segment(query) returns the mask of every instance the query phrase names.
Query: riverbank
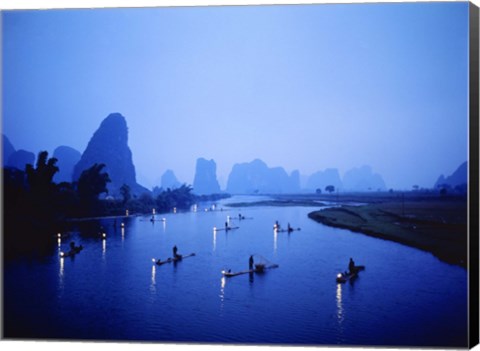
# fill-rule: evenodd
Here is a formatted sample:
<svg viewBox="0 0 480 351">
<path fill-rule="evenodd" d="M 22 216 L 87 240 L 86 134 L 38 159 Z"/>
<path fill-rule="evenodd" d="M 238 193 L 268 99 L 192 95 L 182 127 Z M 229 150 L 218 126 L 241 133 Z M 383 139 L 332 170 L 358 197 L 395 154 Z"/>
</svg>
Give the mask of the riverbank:
<svg viewBox="0 0 480 351">
<path fill-rule="evenodd" d="M 341 207 L 330 208 L 309 213 L 309 218 L 329 226 L 345 229 L 379 238 L 393 241 L 430 252 L 443 261 L 465 267 L 467 263 L 467 202 L 465 198 L 415 197 L 400 199 L 394 197 L 380 201 L 370 201 L 373 199 L 363 199 L 365 205 L 357 206 L 345 205 Z"/>
</svg>

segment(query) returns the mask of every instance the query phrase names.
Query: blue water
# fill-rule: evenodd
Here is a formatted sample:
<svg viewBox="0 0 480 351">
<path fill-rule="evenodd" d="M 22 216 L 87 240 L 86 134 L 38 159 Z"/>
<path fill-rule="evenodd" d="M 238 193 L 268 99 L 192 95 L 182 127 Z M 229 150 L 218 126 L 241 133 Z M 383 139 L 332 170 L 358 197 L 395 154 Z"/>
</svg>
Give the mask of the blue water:
<svg viewBox="0 0 480 351">
<path fill-rule="evenodd" d="M 73 233 L 71 238 L 59 241 L 56 253 L 42 260 L 7 262 L 4 267 L 4 337 L 24 338 L 83 339 L 227 343 L 284 344 L 442 346 L 466 347 L 467 337 L 467 273 L 465 269 L 443 263 L 428 253 L 390 242 L 347 231 L 324 226 L 309 219 L 306 215 L 316 208 L 300 207 L 253 207 L 234 209 L 223 207 L 221 202 L 214 211 L 205 211 L 201 205 L 197 211 L 156 215 L 157 219 L 165 217 L 165 222 L 150 222 L 148 217 L 135 217 L 119 220 L 116 230 L 111 219 L 101 220 Z M 247 274 L 229 278 L 222 277 L 221 271 L 228 268 L 237 271 L 248 269 L 248 257 L 255 253 L 280 266 L 260 274 Z M 366 268 L 353 283 L 336 284 L 336 273 L 346 270 L 350 256 Z M 175 244 L 180 254 L 197 253 L 175 264 L 153 265 L 152 258 L 170 258 Z M 213 227 L 223 227 L 228 215 L 236 218 L 239 213 L 252 219 L 231 222 L 241 228 L 228 232 L 213 232 Z M 58 252 L 67 250 L 71 239 L 85 247 L 75 258 L 60 258 Z M 273 233 L 274 220 L 302 229 L 292 233 Z M 93 235 L 101 224 L 108 237 L 104 240 Z M 226 199 L 222 203 L 233 202 L 238 199 Z M 122 220 L 126 228 L 119 228 Z"/>
</svg>

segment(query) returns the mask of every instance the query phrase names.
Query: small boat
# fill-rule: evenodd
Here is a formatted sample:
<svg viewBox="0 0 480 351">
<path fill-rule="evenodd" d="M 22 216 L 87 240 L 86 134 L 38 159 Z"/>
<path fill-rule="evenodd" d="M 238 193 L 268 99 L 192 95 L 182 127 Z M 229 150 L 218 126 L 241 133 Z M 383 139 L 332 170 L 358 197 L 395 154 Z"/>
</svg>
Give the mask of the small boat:
<svg viewBox="0 0 480 351">
<path fill-rule="evenodd" d="M 231 277 L 243 274 L 249 273 L 253 273 L 255 271 L 253 270 L 247 270 L 236 272 L 231 272 L 231 270 L 225 271 L 224 269 L 221 274 L 226 277 Z"/>
<path fill-rule="evenodd" d="M 351 280 L 355 279 L 358 275 L 359 271 L 361 271 L 365 269 L 365 266 L 355 266 L 353 271 L 351 272 L 338 273 L 336 278 L 336 282 L 340 283 L 344 283 L 350 280 Z"/>
<path fill-rule="evenodd" d="M 195 253 L 190 253 L 192 254 L 184 255 L 178 255 L 172 258 L 167 258 L 166 260 L 162 261 L 159 259 L 158 260 L 154 258 L 151 261 L 158 265 L 162 265 L 166 263 L 170 263 L 180 261 L 185 258 L 195 256 Z"/>
<path fill-rule="evenodd" d="M 60 256 L 63 258 L 64 257 L 71 257 L 75 255 L 80 252 L 83 248 L 83 247 L 81 244 L 80 246 L 72 248 L 70 251 L 66 252 L 60 252 Z"/>
<path fill-rule="evenodd" d="M 237 227 L 226 227 L 218 228 L 214 227 L 214 231 L 226 231 L 239 229 L 241 227 L 235 226 Z"/>
<path fill-rule="evenodd" d="M 275 229 L 277 233 L 278 232 L 287 232 L 289 233 L 295 231 L 299 231 L 302 229 L 300 228 L 290 228 L 286 229 Z"/>
</svg>

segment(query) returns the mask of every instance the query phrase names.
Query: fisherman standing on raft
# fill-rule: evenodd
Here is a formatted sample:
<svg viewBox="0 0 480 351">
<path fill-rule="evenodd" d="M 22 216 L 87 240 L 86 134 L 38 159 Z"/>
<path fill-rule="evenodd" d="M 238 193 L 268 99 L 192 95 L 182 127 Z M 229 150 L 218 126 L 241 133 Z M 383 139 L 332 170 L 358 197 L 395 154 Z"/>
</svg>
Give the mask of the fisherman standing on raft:
<svg viewBox="0 0 480 351">
<path fill-rule="evenodd" d="M 350 274 L 354 273 L 355 269 L 355 264 L 352 258 L 350 258 L 349 264 L 348 266 Z"/>
<path fill-rule="evenodd" d="M 253 255 L 251 255 L 249 259 L 249 268 L 250 270 L 253 269 L 254 259 L 253 260 Z"/>
</svg>

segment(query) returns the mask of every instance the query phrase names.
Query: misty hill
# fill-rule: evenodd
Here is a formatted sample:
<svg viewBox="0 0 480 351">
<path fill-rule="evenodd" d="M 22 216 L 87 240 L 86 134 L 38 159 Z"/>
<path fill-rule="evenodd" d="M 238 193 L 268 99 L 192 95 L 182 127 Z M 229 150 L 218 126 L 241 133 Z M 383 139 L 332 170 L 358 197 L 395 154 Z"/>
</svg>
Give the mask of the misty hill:
<svg viewBox="0 0 480 351">
<path fill-rule="evenodd" d="M 306 188 L 310 190 L 314 190 L 319 189 L 323 192 L 327 186 L 332 185 L 337 189 L 342 188 L 342 183 L 339 172 L 337 169 L 330 168 L 323 171 L 319 171 L 311 175 L 308 179 L 306 184 Z"/>
<path fill-rule="evenodd" d="M 24 171 L 25 169 L 26 164 L 30 164 L 34 165 L 35 161 L 36 158 L 34 153 L 25 150 L 19 149 L 21 150 L 14 151 L 10 156 L 8 159 L 7 164 L 8 167 L 12 167 Z"/>
<path fill-rule="evenodd" d="M 281 193 L 291 193 L 298 192 L 300 188 L 300 175 L 298 171 L 294 171 L 290 177 L 282 167 L 269 168 L 263 161 L 256 159 L 249 163 L 243 163 L 234 165 L 228 179 L 226 192 L 233 194 L 243 194 L 266 193 L 276 194 Z"/>
<path fill-rule="evenodd" d="M 373 173 L 372 168 L 369 166 L 365 165 L 359 168 L 354 168 L 346 172 L 343 178 L 343 189 L 347 191 L 369 191 L 386 190 L 386 186 L 384 180 L 379 174 Z"/>
<path fill-rule="evenodd" d="M 4 167 L 6 166 L 10 156 L 15 152 L 15 148 L 14 147 L 8 138 L 3 134 L 2 135 L 3 157 L 2 162 L 2 166 Z"/>
<path fill-rule="evenodd" d="M 196 169 L 193 184 L 193 192 L 198 195 L 204 195 L 215 194 L 220 193 L 220 187 L 216 175 L 216 164 L 214 160 L 207 160 L 203 158 L 198 158 L 196 162 Z"/>
<path fill-rule="evenodd" d="M 136 183 L 136 179 L 135 168 L 132 159 L 132 154 L 128 144 L 128 128 L 125 118 L 119 113 L 112 113 L 102 121 L 100 126 L 93 135 L 81 157 L 80 161 L 74 166 L 73 178 L 76 182 L 80 176 L 82 172 L 97 163 L 102 163 L 106 165 L 104 171 L 109 174 L 111 181 L 108 185 L 109 193 L 114 196 L 118 195 L 120 187 L 124 184 L 129 186 L 133 194 L 138 194 L 149 191 Z"/>
<path fill-rule="evenodd" d="M 443 175 L 440 176 L 434 186 L 434 188 L 445 187 L 445 185 L 449 187 L 453 188 L 461 186 L 466 186 L 468 179 L 468 162 L 466 161 L 460 165 L 451 175 L 446 177 Z"/>
<path fill-rule="evenodd" d="M 53 153 L 53 157 L 57 159 L 57 167 L 59 168 L 59 172 L 56 173 L 53 179 L 53 181 L 57 183 L 66 182 L 72 182 L 73 175 L 73 171 L 75 166 L 79 161 L 81 157 L 81 153 L 73 148 L 66 146 L 60 146 L 55 149 Z"/>
<path fill-rule="evenodd" d="M 176 177 L 173 171 L 172 170 L 169 170 L 165 171 L 161 178 L 161 188 L 166 189 L 171 188 L 169 189 L 174 189 L 178 188 L 182 185 L 181 184 Z"/>
</svg>

